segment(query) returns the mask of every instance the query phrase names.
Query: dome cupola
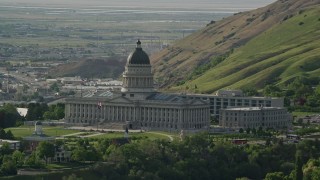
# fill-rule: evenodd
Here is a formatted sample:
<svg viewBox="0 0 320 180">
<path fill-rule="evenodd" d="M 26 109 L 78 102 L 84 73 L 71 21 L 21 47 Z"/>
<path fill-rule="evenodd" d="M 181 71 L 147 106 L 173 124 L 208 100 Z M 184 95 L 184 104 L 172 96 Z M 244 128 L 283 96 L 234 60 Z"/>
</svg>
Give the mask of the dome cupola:
<svg viewBox="0 0 320 180">
<path fill-rule="evenodd" d="M 121 92 L 126 92 L 130 93 L 130 97 L 135 95 L 131 93 L 140 93 L 139 98 L 141 94 L 149 95 L 148 94 L 148 93 L 152 93 L 156 90 L 154 90 L 154 85 L 152 69 L 148 55 L 142 49 L 140 40 L 137 40 L 137 45 L 134 51 L 128 56 L 127 63 L 125 67 L 125 71 L 123 74 L 123 83 L 122 87 Z"/>
<path fill-rule="evenodd" d="M 140 39 L 139 41 L 138 39 L 137 44 L 135 51 L 134 51 L 129 55 L 127 60 L 127 64 L 148 64 L 149 66 L 150 62 L 149 57 L 146 52 L 145 53 L 142 49 Z"/>
</svg>

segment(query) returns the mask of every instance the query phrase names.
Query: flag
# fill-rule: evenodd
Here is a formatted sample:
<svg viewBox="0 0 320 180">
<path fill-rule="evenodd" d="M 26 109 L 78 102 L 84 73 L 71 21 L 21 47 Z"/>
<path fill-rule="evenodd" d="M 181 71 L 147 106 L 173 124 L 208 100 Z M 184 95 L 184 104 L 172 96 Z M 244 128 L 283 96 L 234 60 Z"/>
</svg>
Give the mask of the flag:
<svg viewBox="0 0 320 180">
<path fill-rule="evenodd" d="M 100 103 L 99 101 L 98 103 L 97 106 L 98 104 L 98 109 L 101 109 L 102 105 L 101 101 Z"/>
</svg>

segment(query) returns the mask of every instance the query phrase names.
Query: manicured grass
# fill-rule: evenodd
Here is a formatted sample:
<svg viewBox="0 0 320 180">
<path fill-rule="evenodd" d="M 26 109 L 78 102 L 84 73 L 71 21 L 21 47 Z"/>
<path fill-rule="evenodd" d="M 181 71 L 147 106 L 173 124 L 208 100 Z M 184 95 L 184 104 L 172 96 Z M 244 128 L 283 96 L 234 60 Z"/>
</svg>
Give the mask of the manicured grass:
<svg viewBox="0 0 320 180">
<path fill-rule="evenodd" d="M 143 137 L 152 140 L 160 139 L 171 140 L 165 135 L 172 135 L 165 132 L 154 132 L 132 133 L 129 132 L 129 137 L 136 137 L 138 138 Z M 112 133 L 107 133 L 95 136 L 89 137 L 92 138 L 105 138 L 107 139 L 120 138 L 124 137 L 124 133 L 120 132 L 114 132 Z M 175 139 L 177 137 L 175 136 L 171 136 Z"/>
<path fill-rule="evenodd" d="M 167 136 L 171 136 L 174 140 L 175 139 L 179 138 L 179 134 L 175 133 L 164 132 L 158 131 L 153 131 L 145 132 L 139 133 L 141 132 L 134 133 L 129 131 L 129 137 L 135 137 L 139 138 L 142 137 L 147 138 L 151 140 L 162 139 L 169 140 L 171 139 Z M 55 127 L 45 126 L 43 129 L 44 133 L 49 136 L 61 136 L 81 132 L 80 130 L 76 130 L 64 129 L 64 127 L 59 126 Z M 14 136 L 18 138 L 22 137 L 31 136 L 34 131 L 34 127 L 32 126 L 20 126 L 22 127 L 7 128 L 6 131 L 11 130 Z M 94 136 L 87 137 L 90 138 L 104 138 L 109 139 L 120 138 L 124 137 L 124 133 L 122 132 L 106 132 L 106 133 Z M 84 136 L 93 134 L 94 133 L 89 131 L 81 134 L 75 136 Z"/>
<path fill-rule="evenodd" d="M 10 131 L 13 133 L 14 137 L 18 137 L 17 138 L 21 137 L 30 136 L 34 131 L 34 127 L 30 126 L 30 128 L 25 127 L 11 128 L 6 128 L 5 131 L 11 130 Z"/>
<path fill-rule="evenodd" d="M 293 114 L 292 115 L 297 117 L 298 118 L 302 118 L 306 116 L 315 115 L 317 114 L 318 116 L 320 113 L 318 112 L 299 112 L 295 111 L 291 113 Z"/>
<path fill-rule="evenodd" d="M 62 127 L 57 127 L 51 128 L 47 127 L 49 128 L 44 128 L 44 133 L 50 136 L 61 136 L 69 134 L 71 134 L 75 133 L 80 132 L 79 130 L 75 130 L 65 129 Z"/>
<path fill-rule="evenodd" d="M 161 134 L 157 134 L 152 132 L 148 132 L 146 133 L 139 133 L 132 135 L 135 137 L 146 137 L 151 140 L 161 139 L 168 140 L 170 139 L 166 136 Z"/>
<path fill-rule="evenodd" d="M 101 139 L 99 138 L 111 139 L 124 137 L 124 133 L 115 132 L 109 133 L 107 131 L 107 133 L 95 136 L 89 137 L 92 138 L 96 138 Z"/>
<path fill-rule="evenodd" d="M 89 164 L 77 163 L 73 162 L 69 162 L 67 163 L 49 163 L 46 167 L 47 169 L 51 169 L 51 170 L 55 169 L 55 170 L 59 169 L 72 168 L 76 168 L 86 166 Z"/>
<path fill-rule="evenodd" d="M 65 129 L 63 127 L 59 126 L 54 127 L 46 126 L 42 128 L 44 133 L 45 134 L 49 136 L 60 136 L 80 132 L 79 130 L 75 130 Z M 11 131 L 15 137 L 23 137 L 32 135 L 32 134 L 34 131 L 34 127 L 32 126 L 23 126 L 21 127 L 9 128 L 5 129 L 6 131 L 11 130 Z"/>
</svg>

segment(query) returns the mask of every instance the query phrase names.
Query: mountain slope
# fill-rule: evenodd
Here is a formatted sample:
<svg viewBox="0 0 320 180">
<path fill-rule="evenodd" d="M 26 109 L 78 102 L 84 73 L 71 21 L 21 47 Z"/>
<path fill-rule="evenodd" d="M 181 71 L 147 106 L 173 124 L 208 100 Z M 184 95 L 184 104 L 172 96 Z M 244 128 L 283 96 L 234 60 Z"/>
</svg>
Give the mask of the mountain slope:
<svg viewBox="0 0 320 180">
<path fill-rule="evenodd" d="M 317 42 L 319 25 L 317 16 L 319 0 L 281 0 L 263 8 L 238 14 L 224 19 L 218 22 L 209 24 L 207 27 L 183 39 L 159 53 L 152 56 L 152 62 L 154 63 L 156 76 L 163 87 L 171 86 L 186 78 L 186 73 L 191 74 L 195 67 L 208 63 L 218 56 L 227 52 L 233 52 L 231 55 L 207 71 L 203 73 L 197 78 L 193 77 L 193 80 L 188 82 L 183 86 L 192 86 L 196 84 L 200 92 L 212 92 L 219 89 L 228 87 L 237 88 L 250 84 L 262 87 L 266 82 L 273 81 L 283 81 L 290 76 L 294 75 L 293 71 L 293 67 L 288 69 L 286 63 L 296 62 L 294 59 L 303 52 L 310 55 L 309 59 L 313 59 L 318 56 L 316 48 L 319 47 Z M 283 60 L 288 58 L 292 60 L 282 64 Z M 182 87 L 175 87 L 174 91 Z M 277 75 L 281 75 L 280 80 Z M 304 68 L 304 71 L 310 71 Z M 315 10 L 308 10 L 311 8 Z"/>
<path fill-rule="evenodd" d="M 90 59 L 82 60 L 78 62 L 76 62 L 60 65 L 50 70 L 49 74 L 54 77 L 71 76 L 80 76 L 84 78 L 94 78 L 92 77 L 99 78 L 118 78 L 120 75 L 124 70 L 124 66 L 126 62 L 125 58 L 123 57 L 113 57 L 111 58 L 107 58 L 106 60 L 94 59 Z"/>
<path fill-rule="evenodd" d="M 222 88 L 240 88 L 251 85 L 261 88 L 268 83 L 285 83 L 291 80 L 297 76 L 315 77 L 320 75 L 320 21 L 319 17 L 320 11 L 320 7 L 305 11 L 300 14 L 295 16 L 280 24 L 276 25 L 250 41 L 245 45 L 237 50 L 225 60 L 217 66 L 207 71 L 199 77 L 188 82 L 187 85 L 196 84 L 201 92 L 213 92 Z"/>
</svg>

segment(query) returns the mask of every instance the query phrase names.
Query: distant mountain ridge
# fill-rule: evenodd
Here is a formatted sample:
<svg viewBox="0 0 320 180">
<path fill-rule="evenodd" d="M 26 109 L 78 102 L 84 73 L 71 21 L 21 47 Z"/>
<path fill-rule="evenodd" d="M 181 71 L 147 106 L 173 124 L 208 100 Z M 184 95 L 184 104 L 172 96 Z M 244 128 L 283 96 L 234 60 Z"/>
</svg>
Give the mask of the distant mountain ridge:
<svg viewBox="0 0 320 180">
<path fill-rule="evenodd" d="M 152 55 L 151 60 L 154 66 L 156 79 L 163 88 L 169 88 L 172 90 L 178 90 L 182 88 L 196 86 L 199 92 L 211 93 L 222 88 L 241 88 L 245 86 L 253 86 L 261 88 L 267 83 L 283 83 L 298 75 L 316 76 L 320 73 L 318 60 L 320 56 L 319 50 L 320 28 L 320 0 L 280 0 L 265 7 L 251 11 L 239 13 L 217 22 L 212 22 L 199 31 L 179 41 L 160 52 Z M 208 64 L 212 64 L 199 73 L 194 73 L 199 67 L 208 66 Z M 197 74 L 192 77 L 191 74 Z"/>
</svg>

